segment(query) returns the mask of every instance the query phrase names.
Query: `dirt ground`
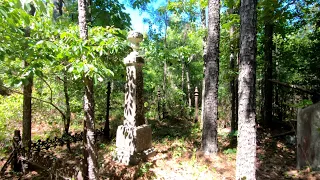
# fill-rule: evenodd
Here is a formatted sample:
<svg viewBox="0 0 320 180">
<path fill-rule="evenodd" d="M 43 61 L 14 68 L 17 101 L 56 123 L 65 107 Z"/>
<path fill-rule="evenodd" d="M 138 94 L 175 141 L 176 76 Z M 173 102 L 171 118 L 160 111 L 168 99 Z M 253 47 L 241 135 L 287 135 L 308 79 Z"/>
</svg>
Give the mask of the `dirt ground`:
<svg viewBox="0 0 320 180">
<path fill-rule="evenodd" d="M 198 126 L 188 121 L 182 120 L 162 121 L 150 120 L 153 131 L 153 145 L 157 153 L 146 162 L 142 162 L 135 166 L 124 166 L 113 161 L 112 157 L 115 150 L 115 140 L 108 144 L 99 143 L 99 168 L 100 179 L 141 179 L 190 180 L 197 179 L 201 180 L 212 179 L 222 180 L 235 179 L 236 150 L 235 145 L 230 144 L 229 128 L 219 129 L 219 145 L 220 149 L 218 155 L 214 156 L 206 156 L 202 154 L 200 150 L 201 144 L 201 131 Z M 270 131 L 259 129 L 257 136 L 257 179 L 304 179 L 315 180 L 320 179 L 320 172 L 313 172 L 308 168 L 300 171 L 296 170 L 295 149 L 295 144 L 289 141 L 287 136 L 281 136 L 274 138 L 279 131 L 270 132 Z M 71 145 L 72 154 L 64 147 L 60 147 L 42 153 L 59 160 L 59 164 L 55 171 L 61 174 L 58 179 L 63 179 L 63 171 L 80 171 L 82 153 L 81 143 Z M 9 167 L 0 179 L 49 179 L 55 176 L 52 170 L 43 171 L 38 169 L 22 174 L 12 172 Z M 9 155 L 7 152 L 6 156 L 1 157 L 0 166 L 1 168 Z M 37 133 L 40 134 L 49 128 L 40 128 L 36 125 Z M 51 165 L 41 165 L 42 161 L 38 161 L 39 165 L 47 167 Z M 77 174 L 72 178 L 77 179 Z"/>
</svg>

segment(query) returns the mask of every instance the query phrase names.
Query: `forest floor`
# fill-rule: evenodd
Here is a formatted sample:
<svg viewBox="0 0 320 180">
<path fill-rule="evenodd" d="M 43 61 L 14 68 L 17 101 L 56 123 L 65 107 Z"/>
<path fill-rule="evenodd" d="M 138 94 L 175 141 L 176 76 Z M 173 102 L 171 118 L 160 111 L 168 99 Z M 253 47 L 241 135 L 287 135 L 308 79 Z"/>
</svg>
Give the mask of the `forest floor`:
<svg viewBox="0 0 320 180">
<path fill-rule="evenodd" d="M 220 150 L 217 156 L 205 156 L 199 150 L 201 146 L 201 131 L 199 126 L 185 120 L 176 120 L 164 121 L 150 120 L 153 132 L 153 145 L 155 148 L 156 154 L 147 161 L 135 166 L 125 166 L 112 161 L 112 156 L 115 150 L 115 140 L 108 144 L 99 144 L 99 149 L 100 179 L 160 179 L 185 180 L 202 179 L 200 180 L 213 179 L 222 180 L 235 179 L 236 148 L 230 144 L 229 128 L 218 129 L 219 136 L 218 138 Z M 291 143 L 286 136 L 279 136 L 274 138 L 280 131 L 270 132 L 259 129 L 257 139 L 257 179 L 308 179 L 313 180 L 320 179 L 320 172 L 311 172 L 308 168 L 301 171 L 296 171 L 295 154 L 295 145 Z M 67 162 L 73 162 L 73 166 L 81 165 L 81 143 L 71 145 L 73 153 L 69 153 L 65 147 L 57 148 L 50 152 L 55 157 Z M 15 174 L 8 168 L 4 176 L 0 177 L 2 179 L 48 179 L 49 174 L 32 171 L 25 174 Z M 41 134 L 48 134 L 54 125 L 35 124 L 32 129 L 38 134 L 37 138 L 41 138 Z M 6 162 L 9 153 L 5 153 L 1 158 L 0 167 Z"/>
</svg>

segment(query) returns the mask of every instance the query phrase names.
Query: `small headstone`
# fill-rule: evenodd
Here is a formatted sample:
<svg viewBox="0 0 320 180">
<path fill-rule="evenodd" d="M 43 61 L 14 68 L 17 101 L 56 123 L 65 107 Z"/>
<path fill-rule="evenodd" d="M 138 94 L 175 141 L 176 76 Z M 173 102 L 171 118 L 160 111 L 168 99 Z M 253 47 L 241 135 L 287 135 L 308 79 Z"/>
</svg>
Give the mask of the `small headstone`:
<svg viewBox="0 0 320 180">
<path fill-rule="evenodd" d="M 312 168 L 314 170 L 320 170 L 320 103 L 316 103 L 303 109 L 299 109 L 298 113 L 297 122 L 297 168 L 299 169 L 303 168 L 307 166 Z"/>
</svg>

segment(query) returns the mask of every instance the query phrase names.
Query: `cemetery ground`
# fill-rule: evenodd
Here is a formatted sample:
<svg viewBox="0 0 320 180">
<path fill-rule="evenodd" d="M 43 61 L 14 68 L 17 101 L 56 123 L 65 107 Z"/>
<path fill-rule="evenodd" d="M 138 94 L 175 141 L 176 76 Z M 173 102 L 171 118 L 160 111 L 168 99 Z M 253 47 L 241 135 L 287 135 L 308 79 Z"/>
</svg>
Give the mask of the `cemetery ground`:
<svg viewBox="0 0 320 180">
<path fill-rule="evenodd" d="M 156 151 L 156 155 L 152 157 L 146 162 L 142 162 L 134 166 L 127 166 L 116 163 L 112 160 L 112 156 L 115 150 L 115 135 L 116 127 L 124 121 L 113 119 L 111 122 L 111 134 L 113 140 L 109 143 L 98 143 L 99 155 L 99 167 L 100 179 L 182 179 L 199 179 L 203 180 L 208 179 L 235 179 L 236 151 L 236 145 L 231 145 L 230 142 L 229 128 L 219 128 L 218 132 L 218 136 L 220 150 L 217 156 L 206 156 L 199 151 L 201 144 L 201 131 L 198 124 L 184 119 L 156 120 L 148 120 L 152 127 L 153 145 Z M 295 144 L 289 141 L 287 136 L 278 136 L 283 130 L 279 129 L 273 132 L 269 132 L 266 130 L 258 129 L 257 142 L 257 179 L 320 179 L 320 172 L 312 172 L 309 168 L 299 171 L 296 170 L 295 150 Z M 48 151 L 43 151 L 44 153 L 51 154 L 55 157 L 74 165 L 80 166 L 82 153 L 81 146 L 81 142 L 71 145 L 72 152 L 70 153 L 65 146 L 56 148 Z M 53 122 L 49 123 L 45 121 L 38 122 L 33 123 L 33 140 L 42 139 L 49 137 L 59 136 L 62 125 Z M 24 175 L 12 172 L 9 166 L 2 179 L 47 179 L 51 176 L 47 172 L 31 171 Z M 11 151 L 11 142 L 1 142 L 1 155 L 0 168 L 5 163 Z M 74 120 L 71 128 L 71 132 L 80 132 L 82 128 L 82 122 Z M 10 124 L 10 129 L 19 128 L 19 124 Z M 103 122 L 97 123 L 97 128 L 103 127 Z M 68 167 L 61 167 L 66 169 Z"/>
</svg>

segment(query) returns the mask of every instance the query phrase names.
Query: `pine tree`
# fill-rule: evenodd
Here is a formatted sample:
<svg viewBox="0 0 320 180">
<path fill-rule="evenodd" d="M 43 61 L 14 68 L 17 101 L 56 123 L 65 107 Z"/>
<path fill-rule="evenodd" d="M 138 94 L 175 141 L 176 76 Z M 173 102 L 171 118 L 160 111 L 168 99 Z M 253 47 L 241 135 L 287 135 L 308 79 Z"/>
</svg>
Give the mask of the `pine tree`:
<svg viewBox="0 0 320 180">
<path fill-rule="evenodd" d="M 218 87 L 219 65 L 219 52 L 220 30 L 220 0 L 210 0 L 208 14 L 209 18 L 208 25 L 208 30 L 207 53 L 205 66 L 205 92 L 203 125 L 202 144 L 202 149 L 205 154 L 215 154 L 218 152 L 217 133 L 218 107 Z"/>
<path fill-rule="evenodd" d="M 256 179 L 256 167 L 255 163 L 256 159 L 256 129 L 255 125 L 256 113 L 255 91 L 256 73 L 256 37 L 257 17 L 256 12 L 257 0 L 241 0 L 240 15 L 240 48 L 239 81 L 239 88 L 238 92 L 239 104 L 238 115 L 239 119 L 238 124 L 238 144 L 237 149 L 236 172 L 236 179 L 242 179 L 251 180 Z"/>
<path fill-rule="evenodd" d="M 94 180 L 98 179 L 98 170 L 97 155 L 97 151 L 95 145 L 95 136 L 94 107 L 93 80 L 88 74 L 84 74 L 85 93 L 84 96 L 84 111 L 85 115 L 84 126 L 84 137 L 83 143 L 84 147 L 83 174 L 83 178 L 86 179 Z M 80 32 L 80 37 L 84 40 L 88 40 L 88 28 L 86 19 L 87 15 L 87 5 L 85 0 L 78 0 L 78 6 L 79 16 L 78 16 Z M 85 61 L 87 56 L 83 55 L 81 60 Z"/>
</svg>

